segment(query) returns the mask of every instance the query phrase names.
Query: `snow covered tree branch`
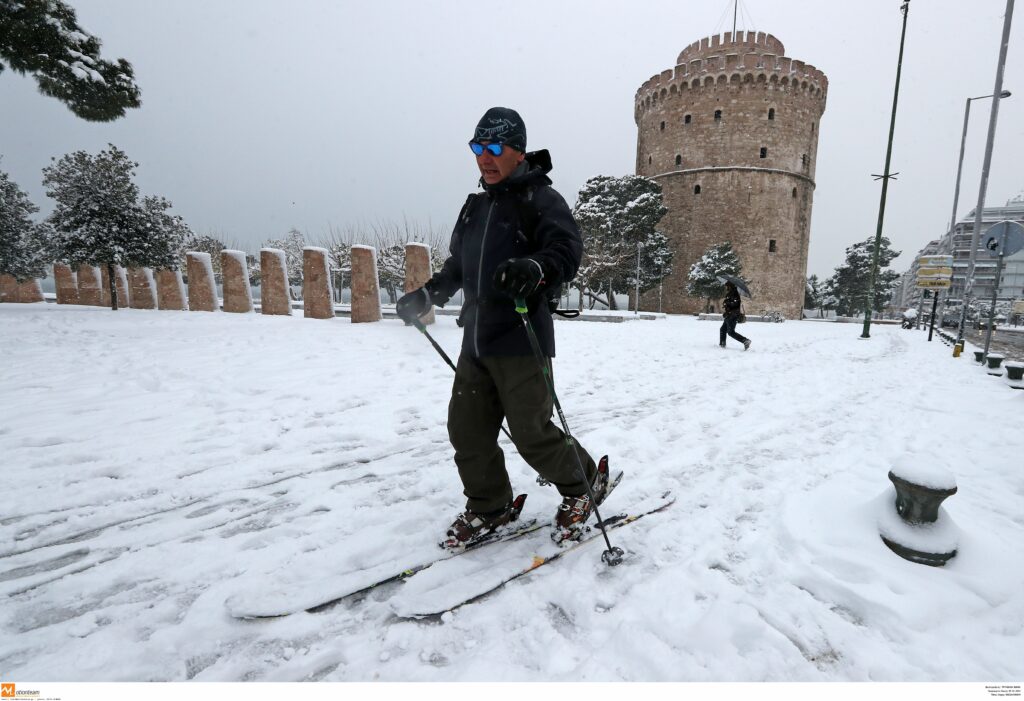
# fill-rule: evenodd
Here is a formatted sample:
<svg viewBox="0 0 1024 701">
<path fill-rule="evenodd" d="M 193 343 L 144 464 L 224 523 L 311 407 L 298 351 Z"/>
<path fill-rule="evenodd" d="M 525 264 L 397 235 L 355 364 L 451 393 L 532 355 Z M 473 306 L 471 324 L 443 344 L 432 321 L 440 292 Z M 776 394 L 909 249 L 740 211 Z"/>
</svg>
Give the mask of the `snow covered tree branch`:
<svg viewBox="0 0 1024 701">
<path fill-rule="evenodd" d="M 41 93 L 64 102 L 73 113 L 85 120 L 103 122 L 112 121 L 125 115 L 126 110 L 141 106 L 141 91 L 135 82 L 132 65 L 122 58 L 112 62 L 100 58 L 101 40 L 80 27 L 74 9 L 61 0 L 0 0 L 0 73 L 4 68 L 4 61 L 15 72 L 34 75 Z"/>
</svg>

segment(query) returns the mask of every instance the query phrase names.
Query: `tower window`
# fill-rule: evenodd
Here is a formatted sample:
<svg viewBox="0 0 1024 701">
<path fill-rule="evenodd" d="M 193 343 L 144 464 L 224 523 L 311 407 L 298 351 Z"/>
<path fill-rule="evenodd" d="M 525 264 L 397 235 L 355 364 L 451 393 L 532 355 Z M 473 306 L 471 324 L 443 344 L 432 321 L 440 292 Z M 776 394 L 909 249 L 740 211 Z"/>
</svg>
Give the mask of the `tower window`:
<svg viewBox="0 0 1024 701">
<path fill-rule="evenodd" d="M 648 163 L 649 165 L 652 164 L 652 157 L 649 156 Z"/>
<path fill-rule="evenodd" d="M 665 127 L 665 123 L 666 122 L 662 121 L 660 123 L 660 130 L 663 131 L 664 131 Z"/>
<path fill-rule="evenodd" d="M 694 194 L 697 195 L 701 194 L 701 185 L 698 184 L 694 186 Z"/>
<path fill-rule="evenodd" d="M 796 198 L 797 196 L 797 188 L 794 187 L 792 190 L 792 198 Z"/>
<path fill-rule="evenodd" d="M 769 242 L 769 253 L 773 253 L 777 252 L 776 240 L 774 239 L 770 239 Z"/>
<path fill-rule="evenodd" d="M 775 109 L 773 108 L 769 108 L 768 113 L 768 120 L 774 120 L 775 118 Z"/>
<path fill-rule="evenodd" d="M 767 147 L 761 147 L 760 149 L 760 153 L 759 157 L 762 159 L 766 158 L 767 156 L 768 151 Z"/>
<path fill-rule="evenodd" d="M 688 114 L 686 114 L 683 119 L 683 123 L 686 124 L 690 124 L 692 120 L 692 115 Z"/>
<path fill-rule="evenodd" d="M 812 120 L 810 127 L 812 128 L 810 130 L 811 134 L 814 134 L 815 130 L 815 124 Z"/>
<path fill-rule="evenodd" d="M 802 165 L 806 168 L 808 164 L 808 159 L 809 161 L 807 154 L 802 154 L 801 161 L 802 161 Z"/>
<path fill-rule="evenodd" d="M 677 154 L 675 157 L 675 164 L 676 166 L 680 166 L 682 164 L 682 160 L 681 155 Z"/>
<path fill-rule="evenodd" d="M 714 120 L 717 121 L 721 121 L 722 117 L 722 110 L 719 109 L 714 112 Z"/>
</svg>

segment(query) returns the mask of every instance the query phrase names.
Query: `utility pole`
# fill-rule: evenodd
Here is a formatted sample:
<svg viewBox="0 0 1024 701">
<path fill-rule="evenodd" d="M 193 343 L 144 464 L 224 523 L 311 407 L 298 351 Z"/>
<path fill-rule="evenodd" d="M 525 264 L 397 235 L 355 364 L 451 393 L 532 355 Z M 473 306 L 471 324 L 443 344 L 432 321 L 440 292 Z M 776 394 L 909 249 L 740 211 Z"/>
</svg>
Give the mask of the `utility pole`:
<svg viewBox="0 0 1024 701">
<path fill-rule="evenodd" d="M 861 339 L 870 339 L 870 330 L 871 314 L 875 293 L 875 283 L 877 274 L 888 182 L 896 174 L 890 175 L 890 167 L 902 64 L 904 49 L 907 20 L 910 0 L 906 0 L 900 7 L 903 17 L 900 45 L 889 133 L 884 171 L 883 175 L 874 177 L 882 180 L 882 188 L 873 256 L 868 288 L 865 297 L 865 318 Z"/>
<path fill-rule="evenodd" d="M 973 292 L 975 268 L 978 244 L 981 232 L 982 221 L 996 127 L 1002 89 L 1003 75 L 1009 40 L 1014 4 L 1014 0 L 1007 1 L 993 96 L 997 96 L 992 101 L 986 147 L 983 164 L 978 199 L 975 210 L 975 219 L 972 234 L 969 264 L 962 301 L 961 317 L 958 332 L 958 343 L 964 340 L 964 330 L 968 305 Z"/>
</svg>

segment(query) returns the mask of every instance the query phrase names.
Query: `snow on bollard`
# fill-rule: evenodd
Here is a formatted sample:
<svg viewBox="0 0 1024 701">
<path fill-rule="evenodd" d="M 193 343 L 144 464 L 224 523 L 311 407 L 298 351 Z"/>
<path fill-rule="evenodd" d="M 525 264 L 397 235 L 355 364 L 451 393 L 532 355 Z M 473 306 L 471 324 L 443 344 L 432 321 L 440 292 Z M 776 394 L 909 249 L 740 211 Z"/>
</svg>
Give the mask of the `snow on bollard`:
<svg viewBox="0 0 1024 701">
<path fill-rule="evenodd" d="M 209 253 L 191 251 L 186 253 L 188 284 L 188 306 L 191 311 L 199 311 L 214 312 L 219 310 L 219 301 L 217 296 L 211 258 Z"/>
<path fill-rule="evenodd" d="M 264 248 L 260 250 L 261 262 L 261 313 L 267 315 L 292 315 L 285 251 L 280 249 Z"/>
<path fill-rule="evenodd" d="M 380 321 L 382 317 L 380 301 L 376 251 L 374 247 L 362 245 L 354 245 L 351 252 L 352 276 L 351 323 Z"/>
<path fill-rule="evenodd" d="M 1015 389 L 1024 389 L 1024 362 L 1007 361 L 1004 365 L 1006 372 L 1007 379 L 1011 387 Z"/>
<path fill-rule="evenodd" d="M 188 309 L 186 302 L 187 295 L 183 279 L 180 270 L 161 269 L 156 272 L 157 303 L 158 309 L 165 310 L 184 311 Z"/>
<path fill-rule="evenodd" d="M 225 249 L 221 251 L 222 276 L 223 280 L 223 308 L 225 312 L 240 313 L 249 313 L 253 311 L 253 304 L 245 253 L 241 251 Z"/>
<path fill-rule="evenodd" d="M 80 264 L 77 270 L 77 282 L 78 288 L 79 304 L 83 305 L 98 306 L 103 306 L 101 300 L 100 276 L 99 269 L 95 266 L 84 264 Z"/>
<path fill-rule="evenodd" d="M 988 369 L 987 371 L 989 375 L 1000 376 L 1003 374 L 1001 365 L 1005 357 L 1003 354 L 995 353 L 990 353 L 987 357 L 987 365 Z"/>
<path fill-rule="evenodd" d="M 79 297 L 76 276 L 68 264 L 56 263 L 53 266 L 57 304 L 70 304 L 74 305 L 79 303 Z"/>
<path fill-rule="evenodd" d="M 304 247 L 303 252 L 303 290 L 304 318 L 328 319 L 334 318 L 333 293 L 328 263 L 328 250 L 318 247 Z"/>
<path fill-rule="evenodd" d="M 156 305 L 154 292 L 155 288 L 155 282 L 152 270 L 146 267 L 139 268 L 132 267 L 128 269 L 130 307 L 134 309 L 155 309 Z"/>
<path fill-rule="evenodd" d="M 960 533 L 959 529 L 941 506 L 942 501 L 957 492 L 955 477 L 941 464 L 922 466 L 913 464 L 922 460 L 921 456 L 907 454 L 902 457 L 900 466 L 892 468 L 888 475 L 894 487 L 893 499 L 889 499 L 879 515 L 878 526 L 882 541 L 896 554 L 912 562 L 938 567 L 943 565 L 957 554 Z"/>
</svg>

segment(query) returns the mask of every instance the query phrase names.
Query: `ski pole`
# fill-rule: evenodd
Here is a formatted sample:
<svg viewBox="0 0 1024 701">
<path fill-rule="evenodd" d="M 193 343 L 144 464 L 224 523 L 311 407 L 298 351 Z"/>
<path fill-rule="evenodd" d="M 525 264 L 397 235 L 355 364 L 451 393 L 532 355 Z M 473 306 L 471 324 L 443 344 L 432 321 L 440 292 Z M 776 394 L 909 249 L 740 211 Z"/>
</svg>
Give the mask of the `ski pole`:
<svg viewBox="0 0 1024 701">
<path fill-rule="evenodd" d="M 542 372 L 548 392 L 556 409 L 569 447 L 575 458 L 578 476 L 586 487 L 587 493 L 594 506 L 594 511 L 598 524 L 608 548 L 602 554 L 602 560 L 606 565 L 615 566 L 621 563 L 624 554 L 622 549 L 611 545 L 605 526 L 598 509 L 597 501 L 585 472 L 575 441 L 571 434 L 555 391 L 549 368 L 529 318 L 527 305 L 523 298 L 517 297 L 515 301 L 515 308 L 522 320 L 531 346 Z"/>
<path fill-rule="evenodd" d="M 455 365 L 447 354 L 429 333 L 420 319 L 416 318 L 412 322 L 415 327 L 426 337 L 435 349 L 452 369 L 457 372 Z M 503 424 L 500 427 L 511 442 L 512 437 Z"/>
</svg>

